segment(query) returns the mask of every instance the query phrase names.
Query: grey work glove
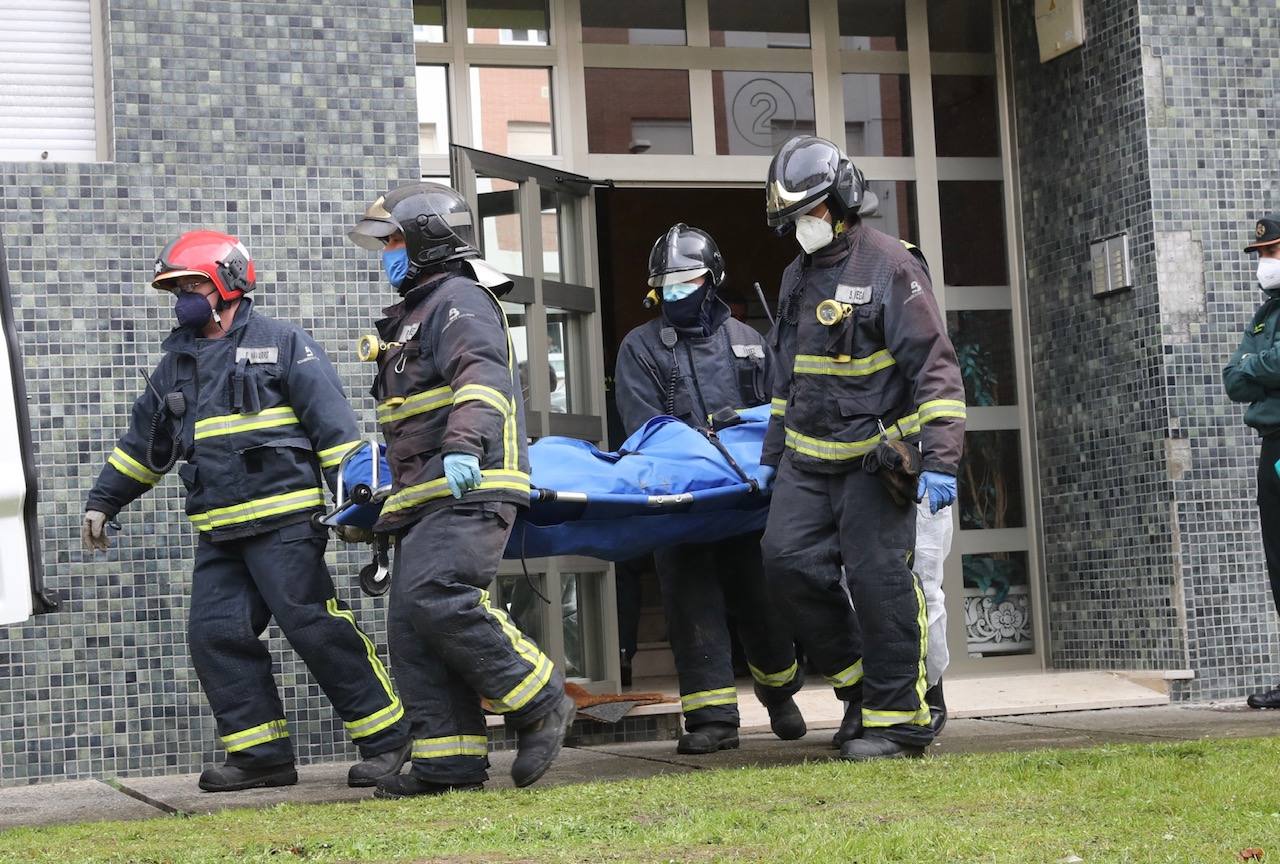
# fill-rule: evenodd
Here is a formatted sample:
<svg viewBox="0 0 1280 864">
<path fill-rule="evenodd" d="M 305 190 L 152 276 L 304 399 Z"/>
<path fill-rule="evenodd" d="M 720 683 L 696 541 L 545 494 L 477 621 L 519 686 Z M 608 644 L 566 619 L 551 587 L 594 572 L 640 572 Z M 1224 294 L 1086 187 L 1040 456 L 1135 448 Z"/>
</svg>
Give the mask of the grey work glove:
<svg viewBox="0 0 1280 864">
<path fill-rule="evenodd" d="M 357 526 L 339 525 L 335 530 L 338 537 L 345 542 L 350 543 L 372 543 L 374 540 L 374 532 L 369 529 Z"/>
<path fill-rule="evenodd" d="M 105 513 L 95 510 L 86 510 L 81 526 L 81 534 L 82 544 L 87 552 L 106 551 L 111 545 L 110 539 L 106 532 L 106 525 L 108 518 Z"/>
</svg>

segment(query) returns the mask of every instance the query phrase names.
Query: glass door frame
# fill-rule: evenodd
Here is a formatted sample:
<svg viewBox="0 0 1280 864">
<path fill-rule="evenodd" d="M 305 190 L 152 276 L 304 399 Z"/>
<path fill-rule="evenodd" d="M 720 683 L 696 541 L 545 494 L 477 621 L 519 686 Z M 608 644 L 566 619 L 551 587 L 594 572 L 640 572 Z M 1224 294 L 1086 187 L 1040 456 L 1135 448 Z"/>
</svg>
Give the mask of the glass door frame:
<svg viewBox="0 0 1280 864">
<path fill-rule="evenodd" d="M 446 42 L 414 45 L 418 63 L 446 68 L 451 143 L 474 146 L 469 71 L 473 66 L 549 67 L 555 156 L 530 156 L 539 163 L 511 161 L 538 175 L 525 177 L 549 188 L 572 176 L 564 169 L 613 178 L 619 186 L 758 186 L 766 172 L 769 156 L 717 156 L 714 138 L 712 76 L 717 69 L 812 73 L 816 133 L 841 142 L 845 126 L 842 74 L 907 75 L 914 155 L 854 157 L 870 180 L 914 183 L 920 244 L 932 266 L 939 305 L 945 311 L 1009 310 L 1013 321 L 1014 368 L 1018 379 L 1017 405 L 969 408 L 971 431 L 1017 430 L 1026 527 L 988 530 L 961 530 L 955 513 L 955 543 L 946 567 L 952 669 L 962 675 L 1043 669 L 1050 654 L 1049 617 L 1045 604 L 1044 567 L 1027 324 L 1010 55 L 1002 0 L 990 0 L 995 43 L 990 53 L 951 53 L 931 49 L 928 22 L 929 0 L 903 0 L 908 31 L 906 50 L 848 50 L 842 46 L 837 0 L 809 0 L 810 49 L 713 46 L 710 41 L 709 0 L 685 0 L 686 46 L 584 44 L 580 0 L 548 0 L 548 46 L 479 45 L 466 42 L 466 0 L 446 0 Z M 587 67 L 689 69 L 694 155 L 600 154 L 588 151 L 585 74 Z M 1026 552 L 1034 647 L 1030 654 L 969 658 L 965 622 L 963 556 L 1005 551 Z M 962 181 L 1003 183 L 1008 280 L 1000 286 L 948 286 L 944 268 L 939 184 Z M 938 157 L 932 89 L 937 75 L 995 76 L 1001 156 L 990 158 Z M 582 241 L 580 284 L 597 286 L 594 210 L 590 198 L 571 234 Z M 594 382 L 602 373 L 598 318 L 591 318 L 579 381 L 590 382 L 590 399 L 601 397 Z M 558 431 L 590 439 L 601 434 L 592 423 L 574 427 L 571 419 L 531 412 L 531 435 Z M 542 289 L 529 331 L 544 342 L 547 279 L 540 290 L 534 280 L 522 289 L 530 299 Z M 443 175 L 455 159 L 430 155 L 422 160 L 423 175 Z M 546 382 L 535 376 L 532 399 L 539 405 Z M 541 192 L 526 184 L 521 193 L 535 201 Z M 525 218 L 524 234 L 535 237 L 533 218 Z M 583 411 L 601 412 L 599 402 Z"/>
<path fill-rule="evenodd" d="M 559 169 L 454 144 L 450 149 L 451 180 L 472 208 L 478 243 L 483 243 L 485 203 L 477 189 L 478 178 L 491 178 L 516 184 L 513 196 L 521 237 L 522 274 L 508 274 L 516 286 L 502 301 L 525 307 L 528 398 L 526 406 L 527 434 L 532 441 L 550 435 L 579 438 L 600 445 L 606 439 L 603 342 L 597 273 L 593 183 L 589 178 Z M 616 591 L 612 564 L 577 555 L 502 562 L 493 594 L 504 607 L 507 601 L 500 588 L 504 577 L 521 576 L 526 572 L 541 583 L 540 590 L 551 602 L 537 604 L 545 644 L 539 645 L 563 671 L 567 666 L 563 616 L 552 614 L 560 605 L 567 579 L 575 578 L 577 621 L 581 630 L 582 662 L 591 673 L 571 680 L 593 692 L 618 692 L 620 685 Z M 549 308 L 571 313 L 570 336 L 576 350 L 564 352 L 566 383 L 575 413 L 552 411 L 547 377 L 534 372 L 533 358 L 550 357 L 547 323 Z M 555 195 L 560 273 L 547 274 L 544 265 L 543 220 L 546 209 L 545 195 Z M 584 580 L 593 580 L 590 588 L 584 589 Z M 583 608 L 586 599 L 593 601 L 590 608 Z"/>
</svg>

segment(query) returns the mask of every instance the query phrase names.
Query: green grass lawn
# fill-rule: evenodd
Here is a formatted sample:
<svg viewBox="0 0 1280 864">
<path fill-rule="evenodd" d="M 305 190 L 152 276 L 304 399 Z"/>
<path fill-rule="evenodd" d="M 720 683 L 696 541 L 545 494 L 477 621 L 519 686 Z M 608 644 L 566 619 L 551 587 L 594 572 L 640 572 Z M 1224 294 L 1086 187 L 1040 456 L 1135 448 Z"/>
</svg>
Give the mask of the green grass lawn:
<svg viewBox="0 0 1280 864">
<path fill-rule="evenodd" d="M 1280 861 L 1280 738 L 929 758 L 918 762 L 857 765 L 828 762 L 778 768 L 705 771 L 640 780 L 521 791 L 457 794 L 433 800 L 324 805 L 284 805 L 265 810 L 236 810 L 208 816 L 14 830 L 0 834 L 0 862 L 91 862 L 202 862 L 617 861 L 683 861 L 886 862 L 1058 862 L 1076 855 L 1085 862 L 1233 862 L 1245 848 L 1263 848 L 1268 861 Z"/>
</svg>

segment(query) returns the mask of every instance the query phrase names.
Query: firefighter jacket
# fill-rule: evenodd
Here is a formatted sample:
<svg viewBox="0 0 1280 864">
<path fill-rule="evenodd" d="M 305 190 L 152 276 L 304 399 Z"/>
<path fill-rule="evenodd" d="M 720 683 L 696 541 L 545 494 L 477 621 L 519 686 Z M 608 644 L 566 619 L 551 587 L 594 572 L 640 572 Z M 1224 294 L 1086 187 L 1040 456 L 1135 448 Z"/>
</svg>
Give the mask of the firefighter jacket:
<svg viewBox="0 0 1280 864">
<path fill-rule="evenodd" d="M 378 355 L 378 372 L 371 391 L 377 403 L 377 419 L 385 437 L 393 485 L 374 530 L 390 533 L 404 528 L 428 512 L 455 503 L 443 475 L 443 456 L 453 453 L 474 455 L 479 460 L 482 476 L 480 487 L 465 494 L 466 502 L 496 501 L 528 506 L 530 486 L 526 433 L 520 384 L 505 318 L 497 298 L 472 278 L 452 271 L 437 274 L 409 291 L 402 302 L 387 308 L 376 329 L 388 349 Z"/>
<path fill-rule="evenodd" d="M 837 473 L 861 466 L 862 457 L 877 446 L 880 422 L 890 437 L 920 443 L 924 470 L 956 475 L 963 447 L 965 410 L 964 393 L 958 365 L 924 267 L 899 241 L 859 223 L 817 254 L 799 256 L 783 273 L 777 322 L 769 337 L 776 361 L 770 423 L 763 451 L 762 464 L 777 465 L 785 452 L 795 466 L 815 472 Z M 818 319 L 818 305 L 832 300 L 841 318 L 827 326 Z"/>
<path fill-rule="evenodd" d="M 1244 333 L 1240 345 L 1223 371 L 1224 382 L 1228 396 L 1235 402 L 1250 403 L 1245 415 L 1245 422 L 1265 438 L 1280 433 L 1280 350 L 1277 346 L 1277 338 L 1280 334 L 1280 297 L 1270 297 L 1259 308 Z"/>
<path fill-rule="evenodd" d="M 656 415 L 669 414 L 694 427 L 711 428 L 710 416 L 723 408 L 742 409 L 769 402 L 772 368 L 771 355 L 758 331 L 731 317 L 728 306 L 716 299 L 708 331 L 675 327 L 661 317 L 633 329 L 623 340 L 616 365 L 614 386 L 617 406 L 628 436 Z"/>
<path fill-rule="evenodd" d="M 333 487 L 340 458 L 359 441 L 356 418 L 335 371 L 320 346 L 300 327 L 256 313 L 248 297 L 242 299 L 229 332 L 219 339 L 201 338 L 186 328 L 176 328 L 162 343 L 164 354 L 132 410 L 130 426 L 113 450 L 88 497 L 86 507 L 113 516 L 159 482 L 172 447 L 184 463 L 177 469 L 186 491 L 186 512 L 198 531 L 216 541 L 261 534 L 291 522 L 304 521 L 325 504 L 321 476 Z M 178 417 L 171 403 L 178 392 L 184 405 Z"/>
</svg>

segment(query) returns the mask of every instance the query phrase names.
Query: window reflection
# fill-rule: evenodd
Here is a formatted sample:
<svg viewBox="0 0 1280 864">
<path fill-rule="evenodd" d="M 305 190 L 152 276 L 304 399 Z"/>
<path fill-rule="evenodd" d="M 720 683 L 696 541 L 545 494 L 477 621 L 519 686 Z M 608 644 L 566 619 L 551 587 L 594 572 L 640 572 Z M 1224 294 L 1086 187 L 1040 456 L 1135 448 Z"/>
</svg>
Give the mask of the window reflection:
<svg viewBox="0 0 1280 864">
<path fill-rule="evenodd" d="M 693 154 L 693 150 L 688 71 L 682 70 L 588 68 L 584 71 L 589 151 L 595 153 Z"/>
<path fill-rule="evenodd" d="M 684 0 L 630 0 L 624 3 L 617 0 L 581 0 L 581 16 L 584 42 L 602 44 L 673 45 L 686 45 Z"/>
<path fill-rule="evenodd" d="M 522 156 L 543 156 L 556 154 L 552 114 L 550 69 L 543 67 L 484 67 L 472 66 L 470 70 L 473 143 L 479 149 L 503 155 Z"/>
<path fill-rule="evenodd" d="M 802 134 L 813 134 L 815 130 L 812 75 L 805 73 L 730 71 L 716 71 L 712 74 L 717 154 L 740 155 L 772 155 L 787 139 Z"/>
</svg>

